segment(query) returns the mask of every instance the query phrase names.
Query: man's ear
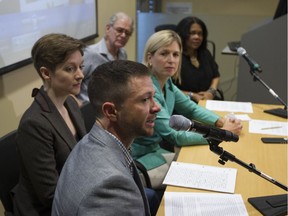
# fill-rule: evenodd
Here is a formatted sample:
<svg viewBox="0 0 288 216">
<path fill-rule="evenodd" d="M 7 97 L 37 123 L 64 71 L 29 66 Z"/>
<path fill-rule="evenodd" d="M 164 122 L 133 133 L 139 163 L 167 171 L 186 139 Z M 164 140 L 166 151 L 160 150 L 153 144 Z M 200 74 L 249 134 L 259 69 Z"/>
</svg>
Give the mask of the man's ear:
<svg viewBox="0 0 288 216">
<path fill-rule="evenodd" d="M 51 74 L 47 68 L 45 67 L 41 67 L 40 70 L 41 75 L 44 81 L 49 81 L 51 78 Z"/>
<path fill-rule="evenodd" d="M 111 120 L 112 121 L 118 120 L 117 119 L 117 111 L 114 103 L 109 102 L 105 102 L 102 106 L 102 111 L 106 117 L 107 118 Z"/>
<path fill-rule="evenodd" d="M 109 33 L 109 31 L 111 27 L 110 23 L 109 25 L 108 23 L 105 27 L 105 35 L 108 35 Z"/>
</svg>

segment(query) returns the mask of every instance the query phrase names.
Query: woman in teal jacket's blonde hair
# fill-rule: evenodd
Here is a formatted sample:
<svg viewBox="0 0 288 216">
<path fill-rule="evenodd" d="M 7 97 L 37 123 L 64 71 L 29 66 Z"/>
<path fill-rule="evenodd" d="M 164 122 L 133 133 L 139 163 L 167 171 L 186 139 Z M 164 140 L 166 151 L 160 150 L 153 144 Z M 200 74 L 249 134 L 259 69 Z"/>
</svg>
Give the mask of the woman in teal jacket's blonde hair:
<svg viewBox="0 0 288 216">
<path fill-rule="evenodd" d="M 220 128 L 231 131 L 236 134 L 240 134 L 242 127 L 240 120 L 230 120 L 223 118 L 211 111 L 199 106 L 174 85 L 171 78 L 179 79 L 182 51 L 182 46 L 180 37 L 174 31 L 168 30 L 164 30 L 155 33 L 149 38 L 146 44 L 144 52 L 144 59 L 143 63 L 151 70 L 154 87 L 156 91 L 154 99 L 160 106 L 161 110 L 157 115 L 155 122 L 154 133 L 151 137 L 142 137 L 135 139 L 132 148 L 132 154 L 133 158 L 143 164 L 147 170 L 151 180 L 152 187 L 156 188 L 161 187 L 162 182 L 168 168 L 173 158 L 170 152 L 160 147 L 160 143 L 164 141 L 171 145 L 180 147 L 183 146 L 208 144 L 205 138 L 201 135 L 193 132 L 183 131 L 176 131 L 169 126 L 169 121 L 174 111 L 175 112 L 186 117 L 209 125 L 213 125 Z"/>
</svg>

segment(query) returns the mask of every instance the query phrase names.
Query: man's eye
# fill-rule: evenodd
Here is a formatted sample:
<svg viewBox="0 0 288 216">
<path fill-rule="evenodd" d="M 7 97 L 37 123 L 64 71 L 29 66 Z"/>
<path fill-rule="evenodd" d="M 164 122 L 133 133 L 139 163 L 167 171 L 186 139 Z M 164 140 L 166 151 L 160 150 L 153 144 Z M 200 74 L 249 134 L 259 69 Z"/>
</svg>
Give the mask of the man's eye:
<svg viewBox="0 0 288 216">
<path fill-rule="evenodd" d="M 147 97 L 142 100 L 145 102 L 150 101 L 152 97 L 150 96 Z"/>
</svg>

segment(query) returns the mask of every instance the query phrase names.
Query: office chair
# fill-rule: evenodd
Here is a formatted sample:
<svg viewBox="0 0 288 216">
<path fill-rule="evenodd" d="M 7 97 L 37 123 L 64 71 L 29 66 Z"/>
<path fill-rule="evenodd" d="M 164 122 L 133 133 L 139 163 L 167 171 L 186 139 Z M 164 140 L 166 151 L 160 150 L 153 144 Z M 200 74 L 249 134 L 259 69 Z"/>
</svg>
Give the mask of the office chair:
<svg viewBox="0 0 288 216">
<path fill-rule="evenodd" d="M 171 30 L 176 31 L 176 25 L 174 24 L 163 24 L 159 25 L 154 28 L 154 32 L 157 32 L 163 30 Z"/>
<path fill-rule="evenodd" d="M 93 126 L 96 120 L 95 113 L 95 108 L 94 110 L 90 102 L 85 102 L 80 108 L 82 114 L 82 118 L 83 117 L 87 133 L 88 132 L 89 132 Z"/>
<path fill-rule="evenodd" d="M 207 48 L 211 53 L 214 60 L 216 59 L 216 46 L 214 42 L 210 40 L 207 40 Z"/>
<path fill-rule="evenodd" d="M 14 215 L 13 212 L 13 204 L 12 197 L 10 192 L 14 186 L 18 183 L 19 175 L 19 168 L 17 152 L 16 147 L 16 136 L 17 130 L 15 130 L 0 138 L 0 194 L 0 198 L 3 205 L 5 211 L 4 214 L 6 216 L 10 216 Z"/>
</svg>

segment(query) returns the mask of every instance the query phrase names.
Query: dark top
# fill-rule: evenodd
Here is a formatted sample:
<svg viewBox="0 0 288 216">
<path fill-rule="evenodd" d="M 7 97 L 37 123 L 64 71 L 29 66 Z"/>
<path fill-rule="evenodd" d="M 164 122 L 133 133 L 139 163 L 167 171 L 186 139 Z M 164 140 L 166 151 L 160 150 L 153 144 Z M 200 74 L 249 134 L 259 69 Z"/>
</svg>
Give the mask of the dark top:
<svg viewBox="0 0 288 216">
<path fill-rule="evenodd" d="M 195 67 L 190 61 L 190 57 L 182 53 L 181 79 L 181 85 L 178 84 L 180 83 L 176 83 L 179 89 L 186 91 L 190 91 L 196 93 L 202 91 L 207 91 L 209 88 L 213 79 L 217 77 L 220 77 L 220 74 L 218 70 L 218 66 L 211 54 L 208 50 L 205 50 L 198 54 L 198 60 L 200 64 L 199 68 Z"/>
<path fill-rule="evenodd" d="M 59 175 L 68 156 L 77 142 L 58 110 L 42 87 L 40 90 L 33 90 L 34 101 L 24 114 L 20 122 L 17 133 L 17 145 L 19 156 L 21 173 L 18 185 L 12 190 L 15 194 L 14 199 L 14 210 L 15 215 L 28 216 L 50 216 L 54 194 Z M 76 129 L 78 138 L 82 138 L 86 133 L 84 122 L 82 118 L 80 110 L 77 103 L 74 98 L 68 97 L 64 104 L 68 111 L 72 121 Z"/>
</svg>

